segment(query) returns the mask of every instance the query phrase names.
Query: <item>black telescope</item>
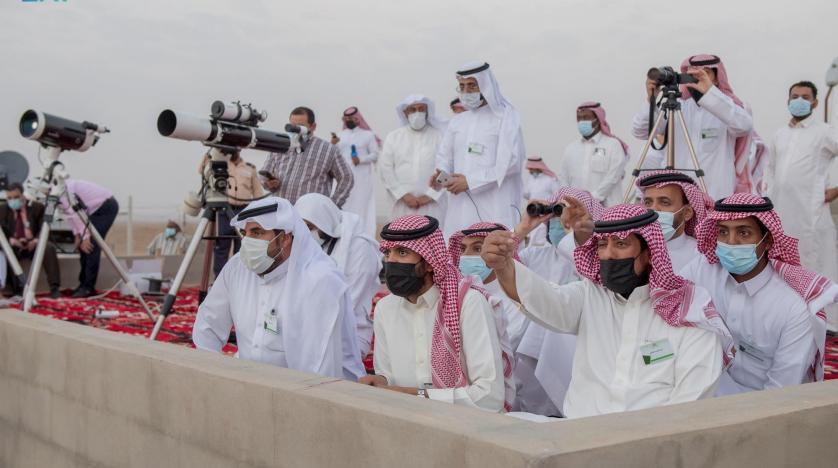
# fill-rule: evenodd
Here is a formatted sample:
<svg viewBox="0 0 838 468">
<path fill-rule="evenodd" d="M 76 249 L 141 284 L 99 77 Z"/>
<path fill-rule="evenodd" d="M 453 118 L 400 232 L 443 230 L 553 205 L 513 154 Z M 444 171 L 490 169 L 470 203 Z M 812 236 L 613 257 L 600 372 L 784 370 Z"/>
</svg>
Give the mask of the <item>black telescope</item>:
<svg viewBox="0 0 838 468">
<path fill-rule="evenodd" d="M 270 152 L 285 152 L 290 148 L 291 141 L 288 135 L 240 123 L 180 113 L 167 109 L 160 114 L 157 120 L 157 129 L 162 136 L 191 141 L 199 141 L 208 146 L 227 148 L 242 149 L 246 148 Z"/>
<path fill-rule="evenodd" d="M 23 113 L 19 125 L 20 134 L 27 139 L 37 141 L 43 145 L 55 147 L 65 150 L 85 151 L 97 143 L 99 138 L 98 134 L 110 132 L 107 128 L 88 121 L 79 122 L 48 114 L 30 109 Z"/>
</svg>

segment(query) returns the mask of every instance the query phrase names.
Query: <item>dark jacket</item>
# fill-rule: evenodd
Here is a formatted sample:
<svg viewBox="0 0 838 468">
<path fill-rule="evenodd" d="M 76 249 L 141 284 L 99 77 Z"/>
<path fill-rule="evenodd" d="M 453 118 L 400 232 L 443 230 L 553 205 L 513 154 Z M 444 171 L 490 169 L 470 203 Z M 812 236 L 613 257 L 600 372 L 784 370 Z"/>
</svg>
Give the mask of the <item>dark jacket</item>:
<svg viewBox="0 0 838 468">
<path fill-rule="evenodd" d="M 27 206 L 27 215 L 32 233 L 35 238 L 39 237 L 40 230 L 43 222 L 45 210 L 45 206 L 38 202 L 33 202 Z M 16 226 L 14 210 L 10 209 L 6 203 L 0 206 L 0 224 L 5 235 L 10 239 L 14 236 Z"/>
</svg>

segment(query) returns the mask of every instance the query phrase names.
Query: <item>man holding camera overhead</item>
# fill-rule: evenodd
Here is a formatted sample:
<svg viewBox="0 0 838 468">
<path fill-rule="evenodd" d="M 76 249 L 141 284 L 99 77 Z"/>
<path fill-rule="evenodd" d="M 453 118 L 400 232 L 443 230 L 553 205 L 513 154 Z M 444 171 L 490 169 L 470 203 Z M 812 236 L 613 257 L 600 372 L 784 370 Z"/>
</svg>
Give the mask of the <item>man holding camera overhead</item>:
<svg viewBox="0 0 838 468">
<path fill-rule="evenodd" d="M 684 119 L 700 166 L 704 171 L 708 193 L 714 199 L 719 199 L 736 192 L 751 190 L 747 161 L 753 127 L 753 119 L 743 102 L 734 94 L 727 77 L 726 69 L 720 58 L 714 55 L 701 54 L 690 57 L 681 64 L 681 72 L 691 75 L 698 83 L 680 84 L 681 95 L 679 99 Z M 679 169 L 694 168 L 682 131 L 675 130 L 675 167 Z M 647 139 L 649 129 L 649 105 L 648 100 L 633 119 L 633 133 L 636 138 Z M 660 82 L 652 79 L 646 79 L 647 99 L 652 99 L 660 88 Z M 663 121 L 658 129 L 659 134 L 665 134 L 665 126 Z M 655 118 L 660 110 L 655 110 Z"/>
</svg>

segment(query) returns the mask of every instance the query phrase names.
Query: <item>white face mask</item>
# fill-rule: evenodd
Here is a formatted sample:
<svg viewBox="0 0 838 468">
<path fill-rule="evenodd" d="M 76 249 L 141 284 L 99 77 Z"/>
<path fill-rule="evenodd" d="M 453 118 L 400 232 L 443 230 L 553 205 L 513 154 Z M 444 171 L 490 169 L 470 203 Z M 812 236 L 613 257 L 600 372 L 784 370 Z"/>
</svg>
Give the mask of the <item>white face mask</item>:
<svg viewBox="0 0 838 468">
<path fill-rule="evenodd" d="M 462 93 L 462 91 L 459 95 L 461 102 L 466 109 L 470 110 L 474 110 L 480 107 L 482 103 L 482 98 L 480 92 L 470 93 Z"/>
<path fill-rule="evenodd" d="M 413 112 L 407 116 L 407 118 L 409 125 L 413 130 L 418 131 L 422 129 L 426 126 L 427 120 L 425 112 Z"/>
<path fill-rule="evenodd" d="M 269 244 L 280 236 L 278 235 L 270 241 L 248 237 L 243 237 L 239 254 L 242 261 L 248 269 L 259 275 L 268 270 L 274 263 L 276 258 L 282 254 L 282 248 L 276 256 L 272 257 L 268 255 L 268 250 Z"/>
</svg>

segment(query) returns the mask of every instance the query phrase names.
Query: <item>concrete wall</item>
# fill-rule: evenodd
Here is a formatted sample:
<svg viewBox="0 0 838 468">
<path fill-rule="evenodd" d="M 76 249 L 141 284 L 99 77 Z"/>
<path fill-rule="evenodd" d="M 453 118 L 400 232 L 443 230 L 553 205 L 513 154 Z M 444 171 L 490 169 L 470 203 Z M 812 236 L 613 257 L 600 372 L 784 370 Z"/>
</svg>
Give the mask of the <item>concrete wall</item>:
<svg viewBox="0 0 838 468">
<path fill-rule="evenodd" d="M 838 440 L 838 382 L 818 384 L 651 410 L 545 424 L 536 424 L 339 381 L 261 365 L 13 311 L 0 311 L 0 465 L 4 467 L 266 467 L 270 466 L 349 467 L 580 467 L 837 466 L 834 449 Z"/>
</svg>

